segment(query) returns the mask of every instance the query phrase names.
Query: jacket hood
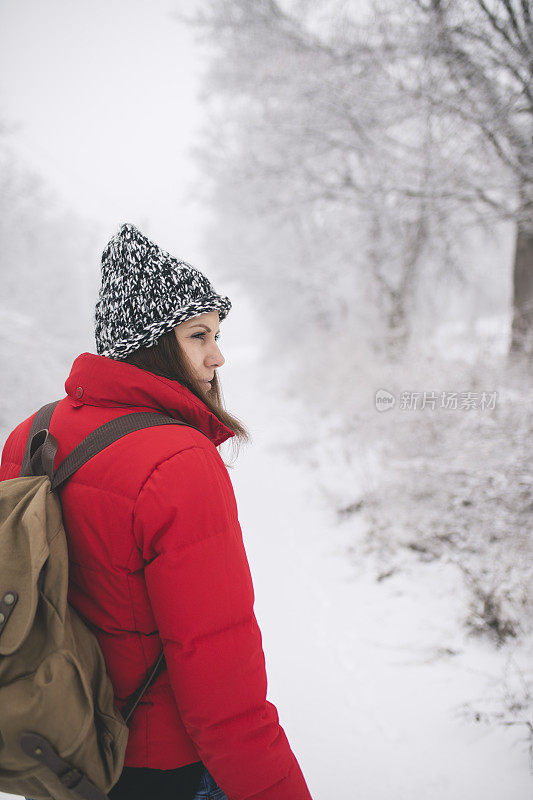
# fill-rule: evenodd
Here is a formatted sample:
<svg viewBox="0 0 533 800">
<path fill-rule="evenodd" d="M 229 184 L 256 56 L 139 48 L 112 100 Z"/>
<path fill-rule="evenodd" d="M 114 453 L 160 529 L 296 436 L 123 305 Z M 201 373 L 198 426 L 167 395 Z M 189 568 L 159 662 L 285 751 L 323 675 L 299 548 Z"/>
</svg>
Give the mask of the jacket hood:
<svg viewBox="0 0 533 800">
<path fill-rule="evenodd" d="M 236 434 L 215 416 L 206 405 L 187 388 L 178 382 L 149 372 L 136 366 L 107 357 L 86 352 L 75 359 L 65 385 L 65 391 L 75 405 L 88 405 L 108 407 L 130 407 L 162 412 L 191 424 L 198 428 L 208 436 L 216 447 Z"/>
</svg>

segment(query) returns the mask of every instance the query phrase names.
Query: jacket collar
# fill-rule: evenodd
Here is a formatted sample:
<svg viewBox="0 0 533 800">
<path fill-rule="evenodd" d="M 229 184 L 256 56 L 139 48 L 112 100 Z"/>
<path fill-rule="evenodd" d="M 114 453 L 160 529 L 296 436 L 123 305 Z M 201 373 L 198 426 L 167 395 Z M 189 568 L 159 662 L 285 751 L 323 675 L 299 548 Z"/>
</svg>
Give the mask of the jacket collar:
<svg viewBox="0 0 533 800">
<path fill-rule="evenodd" d="M 192 424 L 206 434 L 216 447 L 236 434 L 219 420 L 200 399 L 179 382 L 161 376 L 157 376 L 133 365 L 103 356 L 85 352 L 80 355 L 74 360 L 70 374 L 65 383 L 66 393 L 76 405 L 84 404 L 107 407 L 132 407 L 159 411 Z"/>
</svg>

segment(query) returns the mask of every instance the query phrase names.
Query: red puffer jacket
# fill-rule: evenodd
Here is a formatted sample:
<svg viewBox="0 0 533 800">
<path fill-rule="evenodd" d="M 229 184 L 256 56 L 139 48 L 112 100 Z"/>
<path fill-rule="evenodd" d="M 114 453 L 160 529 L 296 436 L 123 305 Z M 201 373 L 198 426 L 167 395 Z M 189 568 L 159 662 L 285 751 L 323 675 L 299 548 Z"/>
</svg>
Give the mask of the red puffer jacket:
<svg viewBox="0 0 533 800">
<path fill-rule="evenodd" d="M 54 411 L 49 430 L 60 442 L 55 467 L 95 428 L 116 417 L 136 411 L 158 411 L 195 425 L 210 438 L 189 427 L 168 425 L 129 433 L 82 466 L 59 490 L 69 547 L 69 600 L 92 627 L 103 652 L 119 710 L 126 697 L 136 689 L 164 645 L 167 666 L 149 690 L 132 717 L 125 766 L 171 769 L 201 760 L 230 800 L 310 800 L 309 790 L 279 720 L 276 707 L 266 700 L 267 682 L 261 635 L 253 610 L 254 593 L 231 481 L 216 446 L 235 434 L 215 417 L 203 402 L 177 382 L 103 356 L 85 353 L 76 358 L 65 386 L 67 394 Z M 18 476 L 33 415 L 11 432 L 3 449 L 0 481 Z"/>
</svg>

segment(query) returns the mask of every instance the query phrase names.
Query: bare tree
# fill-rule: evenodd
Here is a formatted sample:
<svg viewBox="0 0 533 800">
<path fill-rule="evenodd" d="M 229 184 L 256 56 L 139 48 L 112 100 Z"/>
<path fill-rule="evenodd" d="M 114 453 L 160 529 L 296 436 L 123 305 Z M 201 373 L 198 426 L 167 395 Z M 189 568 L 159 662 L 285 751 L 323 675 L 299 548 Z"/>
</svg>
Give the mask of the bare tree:
<svg viewBox="0 0 533 800">
<path fill-rule="evenodd" d="M 339 329 L 353 322 L 341 309 L 375 306 L 372 319 L 373 348 L 393 354 L 408 341 L 419 302 L 425 307 L 435 302 L 440 280 L 469 280 L 460 267 L 459 233 L 481 223 L 490 228 L 496 219 L 519 220 L 520 242 L 525 242 L 528 223 L 526 203 L 519 204 L 516 175 L 505 160 L 484 133 L 498 122 L 504 131 L 520 127 L 520 153 L 527 153 L 527 142 L 510 100 L 503 90 L 507 78 L 501 76 L 500 106 L 476 99 L 475 91 L 456 88 L 457 55 L 444 57 L 443 36 L 433 10 L 416 1 L 380 0 L 370 16 L 362 13 L 358 3 L 335 0 L 260 0 L 252 4 L 239 0 L 210 0 L 199 22 L 216 52 L 206 82 L 206 97 L 212 100 L 213 115 L 201 153 L 212 180 L 214 205 L 221 225 L 241 247 L 243 272 L 253 263 L 261 298 L 277 265 L 291 263 L 292 280 L 302 279 L 294 291 L 307 296 L 315 325 L 320 304 L 327 319 L 330 301 L 339 312 Z M 459 0 L 455 12 L 472 31 L 477 23 L 476 0 Z M 285 251 L 277 253 L 272 242 L 264 243 L 269 230 L 284 235 Z M 517 299 L 517 320 L 527 320 L 527 303 Z M 465 94 L 473 109 L 469 116 L 462 106 Z M 232 265 L 238 268 L 240 252 L 232 252 Z M 280 266 L 282 280 L 288 279 L 287 266 Z M 218 240 L 218 249 L 232 244 Z"/>
<path fill-rule="evenodd" d="M 447 189 L 458 202 L 480 207 L 494 217 L 513 220 L 516 224 L 512 337 L 510 352 L 533 358 L 533 30 L 531 0 L 412 0 L 403 20 L 391 15 L 391 3 L 380 7 L 380 27 L 390 63 L 403 64 L 407 79 L 397 78 L 396 84 L 403 95 L 430 108 L 434 119 L 442 124 L 455 121 L 460 133 L 458 139 L 470 138 L 477 150 L 477 163 L 461 171 L 460 180 Z M 414 79 L 412 70 L 418 68 L 422 60 L 428 68 Z"/>
</svg>

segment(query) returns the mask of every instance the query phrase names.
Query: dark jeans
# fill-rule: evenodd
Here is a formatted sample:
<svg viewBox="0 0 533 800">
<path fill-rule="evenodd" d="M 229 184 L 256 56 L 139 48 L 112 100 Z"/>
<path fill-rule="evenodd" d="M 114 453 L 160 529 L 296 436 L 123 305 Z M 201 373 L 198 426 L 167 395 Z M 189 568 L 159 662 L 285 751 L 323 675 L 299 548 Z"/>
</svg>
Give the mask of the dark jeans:
<svg viewBox="0 0 533 800">
<path fill-rule="evenodd" d="M 109 800 L 228 800 L 227 796 L 217 785 L 205 766 L 200 761 L 174 770 L 160 770 L 148 768 L 139 768 L 125 767 L 118 781 L 108 793 Z"/>
<path fill-rule="evenodd" d="M 149 768 L 125 767 L 118 781 L 108 793 L 109 800 L 147 800 L 151 798 L 155 800 L 194 800 L 201 784 L 201 780 L 205 767 L 201 761 L 175 769 L 165 770 Z"/>
</svg>

